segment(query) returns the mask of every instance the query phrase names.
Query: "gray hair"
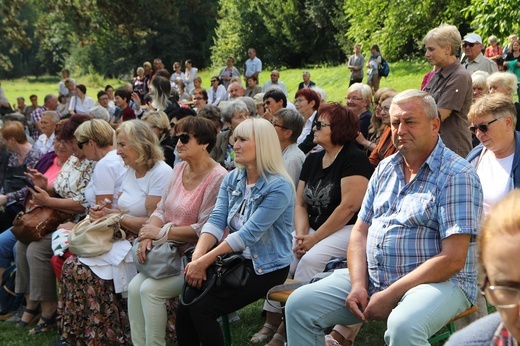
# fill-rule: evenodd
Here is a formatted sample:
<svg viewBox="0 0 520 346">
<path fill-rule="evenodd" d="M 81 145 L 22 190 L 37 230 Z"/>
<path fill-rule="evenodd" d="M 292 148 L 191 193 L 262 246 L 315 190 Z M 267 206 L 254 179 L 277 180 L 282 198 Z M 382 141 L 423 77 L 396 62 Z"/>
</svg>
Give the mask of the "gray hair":
<svg viewBox="0 0 520 346">
<path fill-rule="evenodd" d="M 409 89 L 396 95 L 392 100 L 391 105 L 397 104 L 401 104 L 406 103 L 413 99 L 420 99 L 423 104 L 422 108 L 426 115 L 427 119 L 432 120 L 439 117 L 438 116 L 437 106 L 433 97 L 429 93 L 415 89 Z"/>
<path fill-rule="evenodd" d="M 327 101 L 327 94 L 325 90 L 321 88 L 316 86 L 312 86 L 310 89 L 315 91 L 319 95 L 322 102 L 322 103 L 326 103 Z"/>
<path fill-rule="evenodd" d="M 288 129 L 292 131 L 292 134 L 290 138 L 291 143 L 296 143 L 297 139 L 301 135 L 305 122 L 304 117 L 298 112 L 294 110 L 285 108 L 286 109 L 281 109 L 276 112 L 273 116 L 280 118 L 282 122 L 283 127 Z"/>
<path fill-rule="evenodd" d="M 90 108 L 89 113 L 92 114 L 93 118 L 98 119 L 104 120 L 108 122 L 109 120 L 110 122 L 110 117 L 109 113 L 104 107 L 100 106 L 97 106 Z"/>
<path fill-rule="evenodd" d="M 515 74 L 508 72 L 495 72 L 488 77 L 487 80 L 488 88 L 490 83 L 495 82 L 500 82 L 504 88 L 508 90 L 509 94 L 508 96 L 513 97 L 514 93 L 516 92 L 518 80 L 517 76 Z"/>
<path fill-rule="evenodd" d="M 440 47 L 444 47 L 447 45 L 451 45 L 451 55 L 456 55 L 457 52 L 462 42 L 462 39 L 459 30 L 453 25 L 443 23 L 439 26 L 429 31 L 424 38 L 422 42 L 426 44 L 428 40 L 434 40 Z"/>
<path fill-rule="evenodd" d="M 243 96 L 238 99 L 242 101 L 246 104 L 246 105 L 248 109 L 248 113 L 250 117 L 256 117 L 257 115 L 256 104 L 253 98 L 247 96 Z"/>
<path fill-rule="evenodd" d="M 238 100 L 234 100 L 227 102 L 221 110 L 222 121 L 225 123 L 231 123 L 231 120 L 234 115 L 238 112 L 243 112 L 247 114 L 249 114 L 249 110 L 246 104 L 241 100 L 237 99 Z"/>
<path fill-rule="evenodd" d="M 352 92 L 359 91 L 363 100 L 370 103 L 372 100 L 372 89 L 368 85 L 360 83 L 354 83 L 349 87 L 347 91 L 347 95 L 351 93 Z"/>
<path fill-rule="evenodd" d="M 41 116 L 46 115 L 50 116 L 51 120 L 54 124 L 56 124 L 60 121 L 60 117 L 57 112 L 53 111 L 44 111 Z"/>
<path fill-rule="evenodd" d="M 487 78 L 489 77 L 489 73 L 485 71 L 476 71 L 471 75 L 473 88 L 474 87 L 479 87 L 483 88 L 487 90 L 488 89 L 487 82 Z"/>
</svg>

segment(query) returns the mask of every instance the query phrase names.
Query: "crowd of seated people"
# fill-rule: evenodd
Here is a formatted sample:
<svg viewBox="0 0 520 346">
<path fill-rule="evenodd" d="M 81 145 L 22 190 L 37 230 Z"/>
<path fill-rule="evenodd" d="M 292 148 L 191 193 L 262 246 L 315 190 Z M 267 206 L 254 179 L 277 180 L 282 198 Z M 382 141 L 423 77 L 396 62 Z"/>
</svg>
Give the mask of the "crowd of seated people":
<svg viewBox="0 0 520 346">
<path fill-rule="evenodd" d="M 225 345 L 218 319 L 266 296 L 267 290 L 289 278 L 306 282 L 324 270 L 329 259 L 347 256 L 348 267 L 317 283 L 297 289 L 287 301 L 287 321 L 274 301 L 264 303 L 265 322 L 248 342 L 257 345 L 352 345 L 362 324 L 372 320 L 387 320 L 385 342 L 390 345 L 420 345 L 457 314 L 479 302 L 478 318 L 487 314 L 486 301 L 476 297 L 478 279 L 486 275 L 483 287 L 489 303 L 497 303 L 503 325 L 495 315 L 493 327 L 507 331 L 509 340 L 519 337 L 507 309 L 520 304 L 518 287 L 504 284 L 486 258 L 480 258 L 483 270 L 477 271 L 475 253 L 482 214 L 489 215 L 506 195 L 520 186 L 520 136 L 517 118 L 518 103 L 513 101 L 518 79 L 513 72 L 473 73 L 457 69 L 467 100 L 473 95 L 471 107 L 452 109 L 438 75 L 449 74 L 457 62 L 449 54 L 429 61 L 436 68 L 424 86 L 434 94 L 412 90 L 399 92 L 389 86 L 378 89 L 373 96 L 371 87 L 359 81 L 345 88 L 345 103 L 327 103 L 325 91 L 313 85 L 286 95 L 276 82 L 262 94 L 258 73 L 242 78 L 231 56 L 220 74 L 212 76 L 207 90 L 192 61 L 175 62 L 171 74 L 158 58 L 138 68 L 133 82 L 116 89 L 109 85 L 97 93 L 97 103 L 87 95 L 87 87 L 71 78 L 68 70 L 63 70 L 58 95 L 48 94 L 40 107 L 31 95 L 31 107 L 20 97 L 11 114 L 3 117 L 0 168 L 0 274 L 13 263 L 17 264 L 16 294 L 24 297 L 23 308 L 0 317 L 36 334 L 58 329 L 60 344 L 107 344 L 164 345 L 176 339 L 179 345 Z M 108 254 L 83 258 L 64 248 L 57 251 L 51 239 L 67 236 L 84 217 L 96 220 L 125 210 L 120 223 L 128 237 L 116 240 Z M 205 279 L 205 270 L 219 255 L 241 251 L 250 274 L 244 289 L 212 290 L 198 304 L 188 305 L 177 301 L 183 283 L 199 288 Z M 168 240 L 181 242 L 180 253 L 193 244 L 193 259 L 182 274 L 156 280 L 136 271 L 133 258 L 144 264 L 153 242 L 166 227 Z M 18 241 L 11 228 L 17 213 L 37 204 L 69 213 L 72 217 L 42 239 L 25 244 Z M 473 150 L 464 158 L 440 137 L 442 123 L 456 112 L 469 127 L 458 130 L 473 138 Z M 450 26 L 441 26 L 426 36 L 427 56 L 442 47 L 449 51 L 463 42 Z M 437 297 L 433 291 L 454 293 L 439 305 L 443 313 L 429 320 L 423 316 Z M 504 290 L 513 298 L 505 302 L 496 295 Z M 25 176 L 35 184 L 30 188 L 18 176 Z"/>
</svg>

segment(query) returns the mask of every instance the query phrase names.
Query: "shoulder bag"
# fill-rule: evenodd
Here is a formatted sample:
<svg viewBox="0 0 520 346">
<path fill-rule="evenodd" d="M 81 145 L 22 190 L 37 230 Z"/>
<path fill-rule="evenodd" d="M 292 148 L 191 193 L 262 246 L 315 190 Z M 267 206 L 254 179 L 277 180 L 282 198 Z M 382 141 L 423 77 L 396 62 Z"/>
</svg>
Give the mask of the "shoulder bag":
<svg viewBox="0 0 520 346">
<path fill-rule="evenodd" d="M 120 228 L 120 221 L 126 211 L 109 214 L 102 218 L 95 220 L 91 220 L 89 216 L 75 225 L 68 235 L 69 249 L 74 255 L 85 257 L 95 257 L 109 252 L 112 248 L 115 234 L 121 233 L 121 239 L 126 239 L 126 233 Z"/>
<path fill-rule="evenodd" d="M 12 232 L 20 242 L 26 244 L 43 239 L 46 235 L 55 231 L 60 224 L 73 218 L 74 215 L 49 207 L 41 206 L 34 206 L 26 211 L 19 212 L 13 222 Z"/>
<path fill-rule="evenodd" d="M 201 287 L 197 289 L 188 285 L 185 280 L 181 294 L 181 303 L 186 306 L 192 305 L 201 299 L 211 290 L 215 287 L 222 287 L 237 288 L 245 286 L 251 274 L 246 265 L 244 256 L 240 253 L 229 253 L 218 256 L 214 263 L 207 268 L 206 276 L 207 280 L 203 282 Z M 194 249 L 193 247 L 186 250 L 183 258 L 184 264 L 191 262 Z"/>
<path fill-rule="evenodd" d="M 139 263 L 137 256 L 137 251 L 139 244 L 137 237 L 134 241 L 132 251 L 133 260 L 136 267 L 137 271 L 150 278 L 157 279 L 173 276 L 180 275 L 181 269 L 181 258 L 179 252 L 178 246 L 185 244 L 185 243 L 173 241 L 168 241 L 168 233 L 172 224 L 171 222 L 164 225 L 157 236 L 157 240 L 152 241 L 152 249 L 146 252 L 146 261 L 143 263 Z"/>
</svg>

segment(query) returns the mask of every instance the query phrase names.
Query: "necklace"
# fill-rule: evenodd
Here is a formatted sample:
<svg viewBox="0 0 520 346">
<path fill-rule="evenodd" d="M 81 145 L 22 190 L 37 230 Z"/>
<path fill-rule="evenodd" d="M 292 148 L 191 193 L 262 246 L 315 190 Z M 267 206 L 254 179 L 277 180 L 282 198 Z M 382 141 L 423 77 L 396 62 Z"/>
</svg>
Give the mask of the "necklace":
<svg viewBox="0 0 520 346">
<path fill-rule="evenodd" d="M 328 167 L 334 162 L 337 157 L 339 153 L 343 148 L 343 146 L 341 146 L 339 150 L 336 153 L 333 159 L 328 162 L 326 160 L 326 154 L 324 155 L 323 160 L 323 168 L 327 168 Z"/>
</svg>

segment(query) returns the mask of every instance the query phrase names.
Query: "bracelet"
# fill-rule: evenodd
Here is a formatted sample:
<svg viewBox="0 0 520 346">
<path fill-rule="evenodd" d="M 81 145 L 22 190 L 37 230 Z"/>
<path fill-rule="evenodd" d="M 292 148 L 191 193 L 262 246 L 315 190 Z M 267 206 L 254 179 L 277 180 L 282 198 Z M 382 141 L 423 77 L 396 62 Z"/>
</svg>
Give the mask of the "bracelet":
<svg viewBox="0 0 520 346">
<path fill-rule="evenodd" d="M 372 141 L 368 141 L 368 143 L 365 147 L 365 149 L 369 149 L 370 145 L 374 143 Z"/>
</svg>

